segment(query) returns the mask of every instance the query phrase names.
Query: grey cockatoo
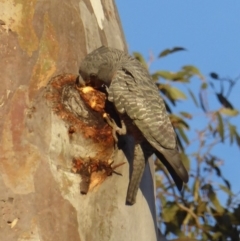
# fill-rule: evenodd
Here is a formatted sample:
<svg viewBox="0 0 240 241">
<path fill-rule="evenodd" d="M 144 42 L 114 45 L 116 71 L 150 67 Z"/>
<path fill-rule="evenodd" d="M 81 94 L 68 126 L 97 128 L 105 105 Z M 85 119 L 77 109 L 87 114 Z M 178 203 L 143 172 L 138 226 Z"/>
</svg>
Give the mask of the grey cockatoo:
<svg viewBox="0 0 240 241">
<path fill-rule="evenodd" d="M 128 134 L 133 135 L 135 142 L 133 169 L 127 193 L 127 202 L 131 204 L 135 203 L 137 193 L 144 169 L 146 160 L 154 152 L 167 168 L 180 191 L 183 184 L 188 182 L 188 174 L 184 166 L 181 161 L 175 133 L 167 113 L 164 102 L 160 95 L 158 90 L 146 68 L 136 59 L 119 50 L 102 46 L 87 55 L 80 65 L 78 82 L 79 81 L 80 85 L 89 85 L 96 88 L 105 85 L 107 90 L 108 100 L 113 103 Z M 120 128 L 116 127 L 116 131 L 120 133 Z"/>
</svg>

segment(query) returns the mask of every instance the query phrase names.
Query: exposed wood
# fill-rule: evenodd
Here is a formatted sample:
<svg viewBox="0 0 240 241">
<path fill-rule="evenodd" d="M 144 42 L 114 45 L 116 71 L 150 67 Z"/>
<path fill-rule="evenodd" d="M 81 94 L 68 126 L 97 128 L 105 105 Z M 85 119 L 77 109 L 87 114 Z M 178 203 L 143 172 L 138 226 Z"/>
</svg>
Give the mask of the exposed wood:
<svg viewBox="0 0 240 241">
<path fill-rule="evenodd" d="M 86 93 L 82 93 L 74 87 L 74 83 L 80 62 L 87 53 L 102 45 L 114 47 L 126 51 L 126 45 L 115 4 L 110 0 L 58 1 L 60 0 L 42 1 L 31 0 L 25 1 L 1 0 L 0 5 L 0 69 L 1 77 L 0 102 L 0 240 L 12 241 L 35 240 L 49 241 L 54 240 L 95 241 L 124 240 L 157 240 L 156 218 L 154 193 L 153 172 L 149 171 L 153 164 L 147 165 L 136 204 L 132 206 L 125 205 L 126 194 L 129 178 L 129 166 L 128 161 L 122 151 L 115 152 L 111 131 L 102 118 L 101 102 L 98 106 L 91 106 L 91 98 Z M 102 160 L 109 164 L 114 160 L 113 164 L 109 166 L 100 163 L 91 167 L 93 171 L 90 187 L 86 186 L 86 195 L 80 194 L 80 185 L 84 178 L 79 173 L 78 166 L 82 157 Z M 110 173 L 113 167 L 124 162 L 127 163 L 115 168 L 122 176 Z M 54 76 L 55 85 L 47 85 Z M 56 83 L 56 78 L 61 74 L 61 78 Z M 125 153 L 129 147 L 125 146 Z M 100 100 L 105 96 L 99 96 Z M 90 106 L 86 106 L 89 100 Z M 72 73 L 67 75 L 63 73 Z"/>
</svg>

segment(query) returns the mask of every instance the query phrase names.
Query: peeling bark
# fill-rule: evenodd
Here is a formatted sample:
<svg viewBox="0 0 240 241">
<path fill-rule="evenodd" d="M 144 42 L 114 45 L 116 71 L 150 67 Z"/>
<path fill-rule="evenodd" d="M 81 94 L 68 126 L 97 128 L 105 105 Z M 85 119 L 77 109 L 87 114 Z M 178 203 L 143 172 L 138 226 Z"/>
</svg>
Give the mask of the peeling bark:
<svg viewBox="0 0 240 241">
<path fill-rule="evenodd" d="M 123 146 L 123 150 L 115 151 L 111 129 L 101 117 L 104 111 L 105 95 L 97 92 L 80 90 L 74 85 L 80 62 L 87 53 L 102 45 L 126 50 L 126 45 L 114 2 L 107 0 L 38 1 L 34 0 L 25 1 L 4 0 L 0 1 L 0 67 L 1 77 L 0 102 L 0 240 L 14 241 L 33 240 L 64 240 L 84 241 L 99 240 L 157 240 L 153 176 L 151 170 L 153 163 L 147 165 L 137 198 L 137 203 L 133 206 L 126 206 L 125 202 L 129 176 L 129 166 L 128 161 L 132 158 L 128 151 L 129 146 Z M 117 176 L 114 171 L 123 174 Z"/>
<path fill-rule="evenodd" d="M 57 133 L 53 133 L 51 139 L 50 150 L 53 154 L 51 157 L 51 163 L 54 163 L 58 170 L 63 169 L 77 173 L 81 175 L 80 192 L 85 195 L 91 189 L 101 183 L 114 172 L 111 165 L 114 161 L 114 145 L 111 128 L 105 123 L 103 117 L 106 99 L 105 94 L 88 87 L 82 89 L 78 89 L 75 84 L 77 76 L 66 74 L 68 75 L 60 75 L 52 79 L 40 97 L 41 101 L 47 100 L 47 105 L 51 107 L 52 112 L 56 115 L 54 125 L 59 121 Z M 62 144 L 63 148 L 56 152 L 55 146 L 58 146 L 59 138 L 65 142 Z M 32 126 L 37 121 L 38 117 L 31 118 Z M 41 109 L 38 111 L 43 114 L 46 111 Z M 32 108 L 36 109 L 37 101 Z"/>
</svg>

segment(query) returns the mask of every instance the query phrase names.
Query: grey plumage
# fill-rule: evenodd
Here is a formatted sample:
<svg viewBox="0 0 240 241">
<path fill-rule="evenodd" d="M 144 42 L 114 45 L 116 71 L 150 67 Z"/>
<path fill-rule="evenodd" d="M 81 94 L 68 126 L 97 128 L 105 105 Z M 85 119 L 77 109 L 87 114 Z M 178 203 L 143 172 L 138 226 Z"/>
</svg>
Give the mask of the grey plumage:
<svg viewBox="0 0 240 241">
<path fill-rule="evenodd" d="M 119 50 L 102 46 L 86 56 L 81 65 L 79 71 L 80 76 L 79 79 L 80 83 L 88 84 L 94 87 L 99 87 L 103 84 L 108 86 L 108 100 L 113 103 L 120 116 L 126 123 L 128 133 L 132 134 L 135 139 L 135 144 L 133 171 L 128 190 L 127 199 L 130 203 L 134 203 L 144 167 L 146 158 L 150 156 L 147 153 L 155 153 L 168 169 L 176 184 L 180 191 L 184 182 L 188 182 L 188 174 L 180 159 L 175 133 L 167 113 L 163 99 L 160 97 L 159 92 L 147 70 L 142 65 L 139 61 L 123 52 Z M 148 147 L 148 151 L 143 147 L 143 143 L 147 143 Z"/>
</svg>

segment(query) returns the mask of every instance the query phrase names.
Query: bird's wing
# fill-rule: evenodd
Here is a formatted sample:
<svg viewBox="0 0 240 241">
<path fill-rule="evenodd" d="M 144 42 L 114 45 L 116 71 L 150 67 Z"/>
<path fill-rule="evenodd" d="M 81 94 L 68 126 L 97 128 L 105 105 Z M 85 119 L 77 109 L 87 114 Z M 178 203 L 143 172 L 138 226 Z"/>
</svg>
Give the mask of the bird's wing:
<svg viewBox="0 0 240 241">
<path fill-rule="evenodd" d="M 139 128 L 146 139 L 151 142 L 156 142 L 156 144 L 168 149 L 175 149 L 176 145 L 176 137 L 173 128 L 166 111 L 164 102 L 159 95 L 158 91 L 154 83 L 151 83 L 151 79 L 143 80 L 134 78 L 132 75 L 121 70 L 118 70 L 115 74 L 111 83 L 109 90 L 109 100 L 113 102 L 118 112 L 122 113 L 126 113 L 133 121 L 135 125 Z"/>
<path fill-rule="evenodd" d="M 166 158 L 167 162 L 170 164 L 177 174 L 184 182 L 188 182 L 188 174 L 182 163 L 178 152 L 176 140 L 176 135 L 173 128 L 166 111 L 164 102 L 160 96 L 158 91 L 148 74 L 146 74 L 137 78 L 130 73 L 123 70 L 118 70 L 113 77 L 109 90 L 109 100 L 113 102 L 118 112 L 127 114 L 150 144 Z"/>
</svg>

